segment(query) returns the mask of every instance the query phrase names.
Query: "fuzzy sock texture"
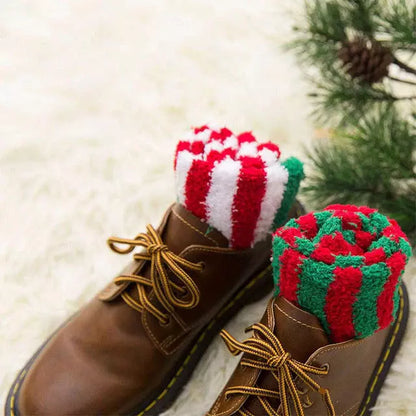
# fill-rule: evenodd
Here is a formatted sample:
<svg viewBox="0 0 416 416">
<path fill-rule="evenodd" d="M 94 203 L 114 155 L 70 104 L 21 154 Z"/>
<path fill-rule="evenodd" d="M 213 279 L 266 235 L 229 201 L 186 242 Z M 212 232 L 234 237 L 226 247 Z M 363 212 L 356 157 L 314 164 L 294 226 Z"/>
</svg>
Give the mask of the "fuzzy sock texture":
<svg viewBox="0 0 416 416">
<path fill-rule="evenodd" d="M 388 326 L 395 320 L 399 302 L 398 288 L 404 268 L 411 255 L 411 248 L 407 239 L 396 221 L 388 218 L 374 209 L 349 205 L 332 205 L 319 212 L 313 212 L 290 221 L 273 234 L 273 267 L 276 293 L 317 316 L 326 332 L 334 342 L 341 342 L 349 339 L 366 337 Z"/>
<path fill-rule="evenodd" d="M 281 163 L 279 146 L 271 142 L 259 143 L 249 131 L 236 136 L 227 128 L 217 128 L 209 126 L 204 126 L 193 129 L 189 135 L 177 145 L 174 164 L 177 196 L 178 202 L 182 204 L 194 214 L 223 233 L 230 243 L 231 247 L 241 249 L 247 248 L 262 240 L 270 233 L 272 228 L 280 225 L 286 220 L 289 209 L 293 202 L 304 174 L 302 162 L 295 158 L 291 158 Z"/>
</svg>

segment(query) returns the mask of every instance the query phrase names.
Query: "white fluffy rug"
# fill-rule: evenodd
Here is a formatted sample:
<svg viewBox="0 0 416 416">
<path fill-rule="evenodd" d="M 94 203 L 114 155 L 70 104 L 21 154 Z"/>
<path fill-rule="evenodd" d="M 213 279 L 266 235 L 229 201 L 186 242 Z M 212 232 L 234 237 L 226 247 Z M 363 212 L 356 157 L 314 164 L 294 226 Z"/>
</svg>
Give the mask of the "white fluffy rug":
<svg viewBox="0 0 416 416">
<path fill-rule="evenodd" d="M 3 406 L 7 390 L 15 374 L 49 333 L 115 275 L 127 260 L 108 251 L 105 242 L 108 235 L 133 236 L 149 221 L 157 223 L 164 210 L 173 199 L 172 158 L 175 142 L 188 126 L 214 120 L 236 130 L 251 129 L 261 138 L 275 140 L 282 144 L 283 155 L 300 154 L 302 145 L 315 135 L 307 119 L 308 107 L 301 75 L 292 57 L 279 48 L 290 32 L 290 19 L 276 0 L 243 1 L 238 0 L 204 1 L 178 0 L 118 1 L 78 0 L 69 2 L 29 1 L 2 2 L 0 21 L 0 231 L 0 401 Z M 226 381 L 236 362 L 217 338 L 201 362 L 188 386 L 167 415 L 201 415 L 210 405 Z M 377 404 L 377 415 L 416 415 L 416 314 L 412 313 L 406 341 Z M 264 301 L 248 307 L 227 326 L 230 331 L 241 338 L 243 328 L 259 318 L 265 306 Z M 406 277 L 416 311 L 416 281 L 409 270 Z"/>
</svg>

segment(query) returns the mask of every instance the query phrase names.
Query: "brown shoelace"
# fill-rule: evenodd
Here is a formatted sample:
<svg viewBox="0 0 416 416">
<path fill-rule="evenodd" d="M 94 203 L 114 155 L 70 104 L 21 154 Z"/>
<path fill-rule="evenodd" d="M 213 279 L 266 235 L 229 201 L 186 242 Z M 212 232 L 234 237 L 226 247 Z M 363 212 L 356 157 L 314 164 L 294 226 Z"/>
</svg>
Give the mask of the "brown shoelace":
<svg viewBox="0 0 416 416">
<path fill-rule="evenodd" d="M 293 359 L 284 349 L 278 339 L 271 330 L 259 322 L 246 329 L 254 331 L 254 336 L 241 343 L 231 336 L 227 331 L 223 330 L 221 335 L 231 353 L 236 356 L 242 352 L 248 354 L 250 358 L 242 358 L 240 365 L 267 371 L 271 371 L 278 385 L 277 391 L 257 387 L 243 386 L 237 386 L 228 388 L 225 393 L 226 399 L 231 395 L 239 394 L 256 396 L 269 416 L 276 416 L 281 415 L 268 403 L 267 398 L 279 399 L 284 416 L 289 416 L 289 396 L 292 400 L 293 407 L 297 416 L 304 416 L 304 411 L 300 396 L 302 394 L 295 385 L 294 376 L 301 380 L 313 390 L 321 394 L 327 408 L 328 415 L 335 416 L 335 411 L 328 390 L 316 383 L 307 373 L 319 375 L 328 375 L 328 368 L 308 365 Z M 239 412 L 241 416 L 247 416 L 251 414 L 240 408 Z"/>
<path fill-rule="evenodd" d="M 121 295 L 124 301 L 131 307 L 140 312 L 146 310 L 153 315 L 163 324 L 169 323 L 169 314 L 161 310 L 152 303 L 148 296 L 148 289 L 152 288 L 157 299 L 166 311 L 170 312 L 175 308 L 191 309 L 199 303 L 200 297 L 199 289 L 189 275 L 184 269 L 196 271 L 201 271 L 204 265 L 193 263 L 171 252 L 163 242 L 160 235 L 151 225 L 146 225 L 147 232 L 138 234 L 134 239 L 111 237 L 106 242 L 114 252 L 121 254 L 127 254 L 131 252 L 137 247 L 143 247 L 146 251 L 134 254 L 134 260 L 150 261 L 150 277 L 131 274 L 123 274 L 114 279 L 115 283 L 119 285 L 126 283 L 135 283 L 137 288 L 138 301 L 125 291 Z M 167 271 L 166 266 L 176 278 L 176 282 L 172 281 Z M 126 249 L 121 249 L 118 245 L 127 245 Z"/>
</svg>

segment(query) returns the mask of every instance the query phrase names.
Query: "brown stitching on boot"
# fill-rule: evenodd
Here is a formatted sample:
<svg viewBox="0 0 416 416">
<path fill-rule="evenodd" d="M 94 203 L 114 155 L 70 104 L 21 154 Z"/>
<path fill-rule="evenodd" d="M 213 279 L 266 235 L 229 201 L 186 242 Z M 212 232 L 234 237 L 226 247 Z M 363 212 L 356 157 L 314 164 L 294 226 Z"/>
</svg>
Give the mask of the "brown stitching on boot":
<svg viewBox="0 0 416 416">
<path fill-rule="evenodd" d="M 16 416 L 15 410 L 17 409 L 15 408 L 16 402 L 16 395 L 19 388 L 20 384 L 23 380 L 28 371 L 27 369 L 23 370 L 19 376 L 18 380 L 13 390 L 13 394 L 11 398 L 10 404 L 11 416 Z"/>
<path fill-rule="evenodd" d="M 401 296 L 400 299 L 400 308 L 398 318 L 396 322 L 394 331 L 387 350 L 383 358 L 383 360 L 378 369 L 375 377 L 371 386 L 367 399 L 361 412 L 359 416 L 363 416 L 371 399 L 378 381 L 379 377 L 390 354 L 393 345 L 397 336 L 403 316 L 404 303 L 403 298 L 403 291 L 400 286 L 399 291 Z"/>
<path fill-rule="evenodd" d="M 203 233 L 187 221 L 177 213 L 173 210 L 172 211 L 172 212 L 176 217 L 190 228 L 205 238 L 209 240 L 214 243 L 218 248 L 219 244 L 216 240 L 212 239 L 214 238 L 209 237 Z"/>
<path fill-rule="evenodd" d="M 360 401 L 357 402 L 352 406 L 348 409 L 341 415 L 339 416 L 348 416 L 349 412 L 360 405 Z"/>
<path fill-rule="evenodd" d="M 196 247 L 191 247 L 187 248 L 183 251 L 182 255 L 188 254 L 194 252 L 199 252 L 218 253 L 230 255 L 241 255 L 241 253 L 245 253 L 241 250 L 235 250 L 228 248 L 217 247 L 217 248 L 214 247 L 210 248 L 206 248 L 203 246 L 194 246 Z"/>
<path fill-rule="evenodd" d="M 354 348 L 360 344 L 364 342 L 364 339 L 359 339 L 361 340 L 353 340 L 356 342 L 349 342 L 345 345 L 339 346 L 332 346 L 325 348 L 324 351 L 321 351 L 312 357 L 315 359 L 324 354 L 328 352 L 341 350 L 349 348 Z"/>
<path fill-rule="evenodd" d="M 231 411 L 232 412 L 234 412 L 240 408 L 243 402 L 242 402 L 239 400 L 235 401 L 237 402 L 230 408 L 231 409 L 225 410 L 219 413 L 215 413 L 215 416 L 220 416 Z M 247 384 L 250 385 L 252 384 L 257 377 L 257 372 L 254 372 L 252 376 L 250 378 Z"/>
<path fill-rule="evenodd" d="M 316 327 L 302 322 L 294 318 L 284 311 L 276 304 L 274 306 L 284 315 L 288 318 L 300 325 L 304 326 L 311 329 L 316 330 L 323 332 L 325 332 L 322 328 Z"/>
</svg>

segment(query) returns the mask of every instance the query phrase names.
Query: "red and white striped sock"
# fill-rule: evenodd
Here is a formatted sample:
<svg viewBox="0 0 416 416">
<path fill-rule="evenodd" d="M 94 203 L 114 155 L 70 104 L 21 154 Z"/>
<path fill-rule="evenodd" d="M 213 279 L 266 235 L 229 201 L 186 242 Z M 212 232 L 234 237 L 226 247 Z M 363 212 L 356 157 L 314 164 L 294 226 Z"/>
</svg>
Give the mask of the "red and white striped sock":
<svg viewBox="0 0 416 416">
<path fill-rule="evenodd" d="M 292 203 L 303 174 L 302 165 L 296 160 L 302 172 L 290 181 L 290 169 L 280 162 L 280 151 L 277 145 L 270 142 L 258 143 L 253 135 L 248 132 L 236 136 L 228 128 L 217 128 L 203 126 L 193 129 L 188 137 L 178 143 L 175 158 L 176 189 L 178 202 L 182 204 L 194 214 L 221 232 L 230 242 L 231 247 L 242 249 L 247 248 L 264 239 L 270 232 L 283 201 L 286 196 L 285 207 Z M 296 189 L 285 196 L 289 183 Z"/>
</svg>

